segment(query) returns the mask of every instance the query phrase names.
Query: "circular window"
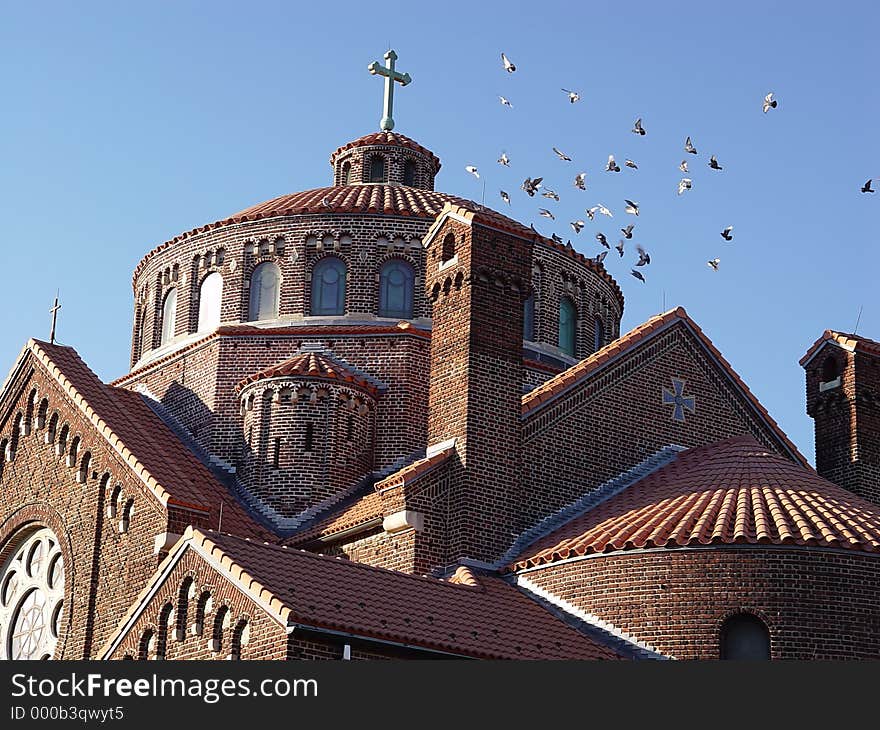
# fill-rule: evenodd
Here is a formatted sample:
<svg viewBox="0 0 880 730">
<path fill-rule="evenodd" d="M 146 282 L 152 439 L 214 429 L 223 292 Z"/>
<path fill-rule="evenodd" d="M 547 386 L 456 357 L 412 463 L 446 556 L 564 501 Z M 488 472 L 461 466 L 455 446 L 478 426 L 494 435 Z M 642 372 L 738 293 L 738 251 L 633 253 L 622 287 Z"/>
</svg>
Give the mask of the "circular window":
<svg viewBox="0 0 880 730">
<path fill-rule="evenodd" d="M 65 578 L 63 556 L 54 535 L 46 528 L 31 533 L 22 541 L 0 570 L 0 659 L 44 659 L 53 656 L 62 625 Z"/>
</svg>

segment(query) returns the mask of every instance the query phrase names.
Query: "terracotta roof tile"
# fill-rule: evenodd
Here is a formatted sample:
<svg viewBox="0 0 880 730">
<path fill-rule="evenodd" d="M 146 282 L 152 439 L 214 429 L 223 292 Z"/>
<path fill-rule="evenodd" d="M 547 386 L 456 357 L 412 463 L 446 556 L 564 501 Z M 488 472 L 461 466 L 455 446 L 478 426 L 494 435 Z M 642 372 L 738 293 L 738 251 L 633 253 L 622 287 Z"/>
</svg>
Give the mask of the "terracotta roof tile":
<svg viewBox="0 0 880 730">
<path fill-rule="evenodd" d="M 307 528 L 301 532 L 296 533 L 283 542 L 287 545 L 304 545 L 321 538 L 331 537 L 355 528 L 373 523 L 383 518 L 384 514 L 381 495 L 377 492 L 372 490 L 360 496 L 353 502 L 346 505 Z"/>
<path fill-rule="evenodd" d="M 366 377 L 355 372 L 334 359 L 320 352 L 301 352 L 278 364 L 265 369 L 240 381 L 236 386 L 236 392 L 240 392 L 245 386 L 261 380 L 280 377 L 295 376 L 333 381 L 340 383 L 345 383 L 356 386 L 374 395 L 379 391 L 376 384 Z"/>
<path fill-rule="evenodd" d="M 331 154 L 330 164 L 334 166 L 336 157 L 341 153 L 350 149 L 366 146 L 376 145 L 401 147 L 414 150 L 430 158 L 435 166 L 436 170 L 440 169 L 441 161 L 434 153 L 407 136 L 395 132 L 381 131 L 365 135 L 340 147 Z"/>
<path fill-rule="evenodd" d="M 576 556 L 634 549 L 729 544 L 808 545 L 880 553 L 880 508 L 822 478 L 814 471 L 767 450 L 751 436 L 741 436 L 681 452 L 675 460 L 574 519 L 526 549 L 510 568 L 519 570 Z"/>
<path fill-rule="evenodd" d="M 389 475 L 375 484 L 376 492 L 395 487 L 413 483 L 421 477 L 445 464 L 455 452 L 454 447 L 450 447 L 418 460 Z"/>
<path fill-rule="evenodd" d="M 849 351 L 865 352 L 874 355 L 880 355 L 880 342 L 858 335 L 829 330 L 825 330 L 822 336 L 813 343 L 799 362 L 800 366 L 805 366 L 826 342 L 835 344 Z"/>
</svg>

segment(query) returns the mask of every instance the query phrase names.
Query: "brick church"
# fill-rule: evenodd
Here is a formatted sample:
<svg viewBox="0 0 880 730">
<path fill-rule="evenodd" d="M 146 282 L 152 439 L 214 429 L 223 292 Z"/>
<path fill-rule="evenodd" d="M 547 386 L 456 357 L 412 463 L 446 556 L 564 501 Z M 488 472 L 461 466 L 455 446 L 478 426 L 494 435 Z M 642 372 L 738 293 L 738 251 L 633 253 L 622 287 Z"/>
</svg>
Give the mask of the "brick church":
<svg viewBox="0 0 880 730">
<path fill-rule="evenodd" d="M 343 145 L 331 154 L 332 186 L 285 195 L 183 233 L 149 251 L 134 270 L 130 371 L 110 384 L 100 381 L 73 348 L 33 339 L 26 344 L 3 385 L 0 410 L 0 657 L 19 659 L 252 659 L 489 658 L 523 659 L 880 658 L 880 342 L 829 330 L 805 352 L 806 408 L 815 421 L 817 469 L 812 468 L 693 319 L 679 307 L 620 334 L 624 296 L 604 266 L 489 208 L 434 190 L 441 159 L 382 119 L 384 129 Z"/>
</svg>

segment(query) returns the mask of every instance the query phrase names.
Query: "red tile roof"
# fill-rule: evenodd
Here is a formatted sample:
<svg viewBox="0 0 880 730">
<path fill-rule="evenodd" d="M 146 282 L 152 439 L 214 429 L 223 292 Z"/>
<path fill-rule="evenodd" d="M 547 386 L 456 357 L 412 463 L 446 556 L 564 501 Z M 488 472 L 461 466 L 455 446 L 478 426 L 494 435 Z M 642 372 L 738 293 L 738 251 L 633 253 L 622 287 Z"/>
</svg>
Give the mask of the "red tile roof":
<svg viewBox="0 0 880 730">
<path fill-rule="evenodd" d="M 859 335 L 839 332 L 831 330 L 825 330 L 822 336 L 814 342 L 799 362 L 800 366 L 805 366 L 826 342 L 835 344 L 849 351 L 865 352 L 874 355 L 880 355 L 880 342 Z"/>
<path fill-rule="evenodd" d="M 334 165 L 337 157 L 340 153 L 354 148 L 375 145 L 402 147 L 416 151 L 432 160 L 436 170 L 440 169 L 441 161 L 434 153 L 405 135 L 388 131 L 381 131 L 365 135 L 340 147 L 331 154 L 330 164 Z"/>
<path fill-rule="evenodd" d="M 681 322 L 693 332 L 756 410 L 794 457 L 807 467 L 808 462 L 746 385 L 700 328 L 687 314 L 683 307 L 653 317 L 576 364 L 522 396 L 522 414 L 527 417 L 545 404 L 584 381 L 610 361 L 629 352 L 660 331 Z"/>
<path fill-rule="evenodd" d="M 377 386 L 365 376 L 358 374 L 331 358 L 319 352 L 306 352 L 297 354 L 285 361 L 265 369 L 240 381 L 235 388 L 236 392 L 240 392 L 245 386 L 261 380 L 278 377 L 293 376 L 326 380 L 354 385 L 374 395 L 378 392 Z"/>
<path fill-rule="evenodd" d="M 31 339 L 27 348 L 55 379 L 83 414 L 144 483 L 162 504 L 193 509 L 205 515 L 209 522 L 216 524 L 221 502 L 224 506 L 223 526 L 230 531 L 247 536 L 269 536 L 268 532 L 254 521 L 240 505 L 237 499 L 180 440 L 148 405 L 139 393 L 106 385 L 93 373 L 72 348 Z"/>
<path fill-rule="evenodd" d="M 382 499 L 378 492 L 371 490 L 337 511 L 322 519 L 313 525 L 283 541 L 287 545 L 304 545 L 315 541 L 319 538 L 329 538 L 356 528 L 372 524 L 381 524 L 384 514 Z"/>
<path fill-rule="evenodd" d="M 880 553 L 880 507 L 820 477 L 816 472 L 767 450 L 751 436 L 740 436 L 682 452 L 675 460 L 531 545 L 509 568 L 516 570 L 589 554 L 650 548 L 737 544 L 810 546 Z"/>
<path fill-rule="evenodd" d="M 481 576 L 476 585 L 411 575 L 345 560 L 189 528 L 186 536 L 200 553 L 211 556 L 245 592 L 261 599 L 283 623 L 345 632 L 361 636 L 474 657 L 496 659 L 615 659 L 617 654 L 560 621 L 535 602 L 497 577 Z"/>
<path fill-rule="evenodd" d="M 375 485 L 376 490 L 380 492 L 387 489 L 410 484 L 445 464 L 455 452 L 454 447 L 450 446 L 431 455 L 417 460 L 384 478 Z"/>
</svg>

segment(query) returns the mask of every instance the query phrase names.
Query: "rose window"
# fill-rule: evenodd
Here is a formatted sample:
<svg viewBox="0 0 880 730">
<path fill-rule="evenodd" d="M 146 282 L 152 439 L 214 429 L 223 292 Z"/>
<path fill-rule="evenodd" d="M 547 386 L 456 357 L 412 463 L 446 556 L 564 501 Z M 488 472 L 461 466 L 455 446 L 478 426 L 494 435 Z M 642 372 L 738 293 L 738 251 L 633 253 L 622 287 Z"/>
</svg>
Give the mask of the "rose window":
<svg viewBox="0 0 880 730">
<path fill-rule="evenodd" d="M 0 659 L 49 659 L 53 657 L 62 623 L 65 581 L 63 557 L 57 539 L 49 529 L 40 529 L 21 542 L 0 570 Z"/>
</svg>

